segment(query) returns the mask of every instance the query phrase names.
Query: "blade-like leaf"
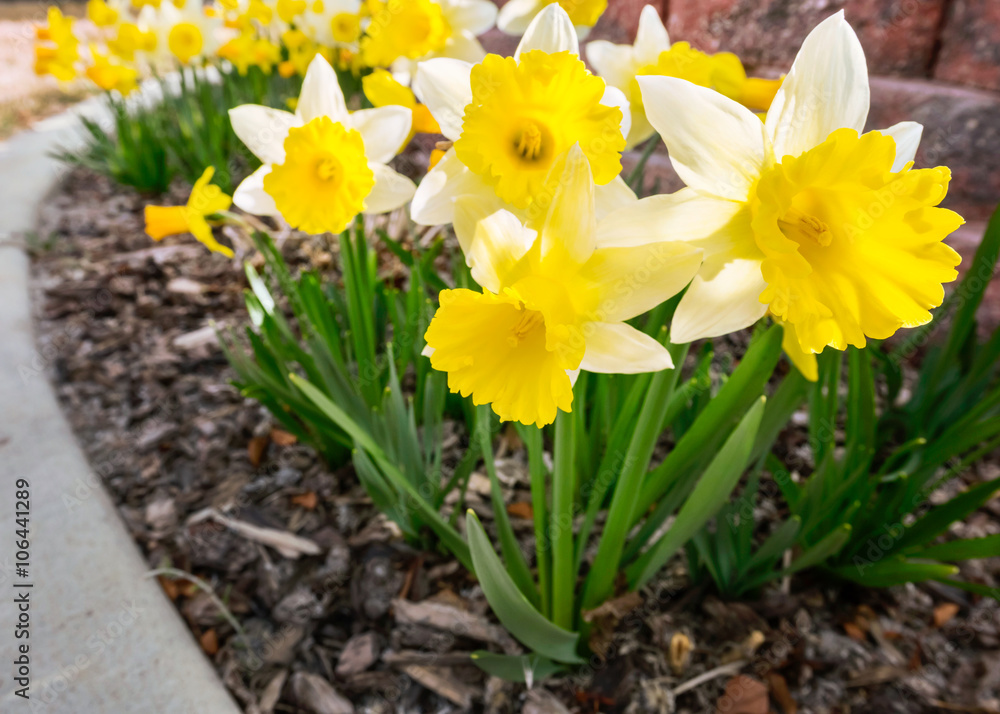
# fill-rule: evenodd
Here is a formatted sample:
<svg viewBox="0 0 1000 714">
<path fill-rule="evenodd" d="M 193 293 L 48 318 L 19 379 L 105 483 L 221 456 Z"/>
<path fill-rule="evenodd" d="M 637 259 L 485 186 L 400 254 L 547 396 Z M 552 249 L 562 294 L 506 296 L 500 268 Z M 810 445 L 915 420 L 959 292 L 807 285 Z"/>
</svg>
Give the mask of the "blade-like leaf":
<svg viewBox="0 0 1000 714">
<path fill-rule="evenodd" d="M 535 683 L 540 682 L 564 670 L 564 666 L 538 654 L 514 655 L 498 654 L 482 650 L 471 653 L 471 659 L 474 664 L 488 674 L 510 682 L 526 683 L 529 688 Z"/>
<path fill-rule="evenodd" d="M 1000 556 L 1000 533 L 980 538 L 956 540 L 927 548 L 913 555 L 922 559 L 950 562 L 973 559 L 996 557 Z"/>
<path fill-rule="evenodd" d="M 577 652 L 579 635 L 557 626 L 540 614 L 522 594 L 503 566 L 476 515 L 470 509 L 466 519 L 467 535 L 475 572 L 489 604 L 500 621 L 516 639 L 536 652 L 555 661 L 576 664 L 584 662 Z"/>
<path fill-rule="evenodd" d="M 950 577 L 958 572 L 958 567 L 937 563 L 922 563 L 893 558 L 870 564 L 860 564 L 833 568 L 829 571 L 842 578 L 856 582 L 869 587 L 890 587 L 910 582 L 921 582 L 927 580 L 942 580 Z"/>
<path fill-rule="evenodd" d="M 751 453 L 764 410 L 765 399 L 761 397 L 749 410 L 706 469 L 694 490 L 679 511 L 673 524 L 663 537 L 625 571 L 632 589 L 643 586 L 669 559 L 680 548 L 714 515 L 729 498 L 746 467 Z"/>
</svg>

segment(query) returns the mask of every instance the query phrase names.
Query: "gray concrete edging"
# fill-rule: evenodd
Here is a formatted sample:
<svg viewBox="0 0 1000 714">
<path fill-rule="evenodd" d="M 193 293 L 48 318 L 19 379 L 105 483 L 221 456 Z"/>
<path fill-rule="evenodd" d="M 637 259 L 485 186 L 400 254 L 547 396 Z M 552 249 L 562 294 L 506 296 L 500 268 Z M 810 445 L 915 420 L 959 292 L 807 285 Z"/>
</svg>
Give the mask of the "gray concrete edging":
<svg viewBox="0 0 1000 714">
<path fill-rule="evenodd" d="M 109 121 L 101 98 L 93 98 L 0 144 L 0 713 L 39 712 L 55 714 L 237 714 L 239 710 L 191 634 L 155 580 L 147 577 L 148 567 L 125 528 L 116 509 L 79 448 L 45 376 L 45 360 L 34 344 L 29 294 L 29 262 L 22 237 L 34 229 L 41 205 L 62 174 L 61 165 L 48 155 L 56 149 L 77 147 L 82 139 L 78 120 L 83 116 Z M 30 519 L 27 578 L 17 573 L 16 492 L 20 478 L 29 481 Z M 29 646 L 30 700 L 16 696 L 21 645 Z M 30 637 L 16 635 L 25 592 L 29 601 Z M 156 102 L 157 88 L 144 90 L 145 99 Z"/>
</svg>

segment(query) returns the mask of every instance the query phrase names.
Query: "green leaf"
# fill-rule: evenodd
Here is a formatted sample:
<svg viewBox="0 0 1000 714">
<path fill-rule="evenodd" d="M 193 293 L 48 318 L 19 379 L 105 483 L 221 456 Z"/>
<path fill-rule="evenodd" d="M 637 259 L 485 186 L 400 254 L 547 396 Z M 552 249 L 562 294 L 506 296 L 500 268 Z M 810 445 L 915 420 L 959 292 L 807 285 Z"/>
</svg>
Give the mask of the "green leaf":
<svg viewBox="0 0 1000 714">
<path fill-rule="evenodd" d="M 782 577 L 822 563 L 839 553 L 850 538 L 853 529 L 850 524 L 846 523 L 839 526 L 821 539 L 814 545 L 808 548 L 792 561 L 789 567 L 780 572 Z"/>
<path fill-rule="evenodd" d="M 854 565 L 831 568 L 830 572 L 842 578 L 870 587 L 890 587 L 910 582 L 921 582 L 927 580 L 942 580 L 958 573 L 958 567 L 936 563 L 922 563 L 893 558 L 872 563 L 861 561 Z"/>
<path fill-rule="evenodd" d="M 489 604 L 500 621 L 515 638 L 534 651 L 557 662 L 580 664 L 584 661 L 577 652 L 579 635 L 557 626 L 540 614 L 523 595 L 502 565 L 476 515 L 470 509 L 466 518 L 467 535 L 475 572 Z"/>
<path fill-rule="evenodd" d="M 744 568 L 744 572 L 751 573 L 760 568 L 771 570 L 784 552 L 793 546 L 801 524 L 801 519 L 797 516 L 793 516 L 776 528 L 752 556 Z M 775 573 L 774 577 L 779 576 Z"/>
<path fill-rule="evenodd" d="M 693 491 L 679 511 L 673 524 L 663 537 L 627 569 L 626 573 L 631 587 L 635 589 L 649 581 L 679 548 L 683 546 L 719 509 L 729 498 L 747 465 L 763 414 L 765 399 L 761 397 L 751 407 L 704 472 Z"/>
<path fill-rule="evenodd" d="M 946 531 L 951 524 L 963 519 L 986 503 L 1000 488 L 1000 477 L 974 486 L 943 504 L 934 508 L 921 518 L 908 527 L 891 552 L 900 552 L 927 544 Z"/>
<path fill-rule="evenodd" d="M 493 414 L 490 405 L 480 405 L 477 409 L 476 435 L 479 441 L 485 465 L 491 484 L 491 498 L 495 521 L 504 559 L 512 578 L 523 595 L 535 606 L 539 606 L 539 596 L 529 567 L 511 525 L 495 466 L 492 442 L 492 432 Z"/>
<path fill-rule="evenodd" d="M 1000 601 L 1000 587 L 991 587 L 986 585 L 948 578 L 940 578 L 939 582 L 971 592 L 984 597 L 990 597 Z"/>
<path fill-rule="evenodd" d="M 510 682 L 526 683 L 529 687 L 565 670 L 564 666 L 538 654 L 514 655 L 505 655 L 481 650 L 471 653 L 471 659 L 474 664 L 488 674 Z"/>
<path fill-rule="evenodd" d="M 1000 533 L 980 538 L 956 540 L 926 548 L 913 555 L 922 559 L 950 562 L 972 559 L 987 558 L 1000 556 Z"/>
<path fill-rule="evenodd" d="M 633 512 L 633 521 L 645 512 L 662 497 L 676 480 L 687 475 L 711 458 L 729 432 L 730 428 L 761 394 L 777 363 L 781 353 L 782 329 L 776 325 L 768 329 L 747 351 L 737 368 L 667 457 L 644 481 L 637 507 Z"/>
</svg>

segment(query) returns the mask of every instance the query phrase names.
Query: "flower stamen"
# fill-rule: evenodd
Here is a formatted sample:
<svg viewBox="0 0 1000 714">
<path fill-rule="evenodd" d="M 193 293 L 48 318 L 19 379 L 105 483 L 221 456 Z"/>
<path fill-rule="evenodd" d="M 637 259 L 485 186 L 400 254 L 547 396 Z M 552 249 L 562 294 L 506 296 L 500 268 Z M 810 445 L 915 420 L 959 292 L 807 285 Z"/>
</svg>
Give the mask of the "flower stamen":
<svg viewBox="0 0 1000 714">
<path fill-rule="evenodd" d="M 817 217 L 806 213 L 792 206 L 778 222 L 779 227 L 785 235 L 801 244 L 800 236 L 810 239 L 822 247 L 827 247 L 832 243 L 833 235 L 828 225 Z"/>
<path fill-rule="evenodd" d="M 536 161 L 542 153 L 542 132 L 536 123 L 528 121 L 524 127 L 516 146 L 517 153 L 526 161 Z"/>
</svg>

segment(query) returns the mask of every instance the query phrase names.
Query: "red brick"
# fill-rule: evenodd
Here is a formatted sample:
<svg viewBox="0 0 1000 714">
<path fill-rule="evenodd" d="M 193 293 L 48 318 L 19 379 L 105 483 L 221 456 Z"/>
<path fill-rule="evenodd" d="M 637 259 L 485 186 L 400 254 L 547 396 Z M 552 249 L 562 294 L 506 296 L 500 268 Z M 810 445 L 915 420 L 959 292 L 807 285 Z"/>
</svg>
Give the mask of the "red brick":
<svg viewBox="0 0 1000 714">
<path fill-rule="evenodd" d="M 829 0 L 825 2 L 812 0 L 701 0 L 669 3 L 668 27 L 672 41 L 686 40 L 699 49 L 712 52 L 723 50 L 736 52 L 749 67 L 774 66 L 787 70 L 804 38 L 815 25 L 838 10 L 845 9 L 847 18 L 858 33 L 872 73 L 911 76 L 926 76 L 933 61 L 935 42 L 945 0 Z M 996 0 L 980 0 L 988 4 Z"/>
<path fill-rule="evenodd" d="M 941 46 L 934 72 L 936 78 L 962 84 L 1000 91 L 1000 3 L 995 0 L 954 0 L 950 7 L 946 23 L 941 36 Z"/>
</svg>

